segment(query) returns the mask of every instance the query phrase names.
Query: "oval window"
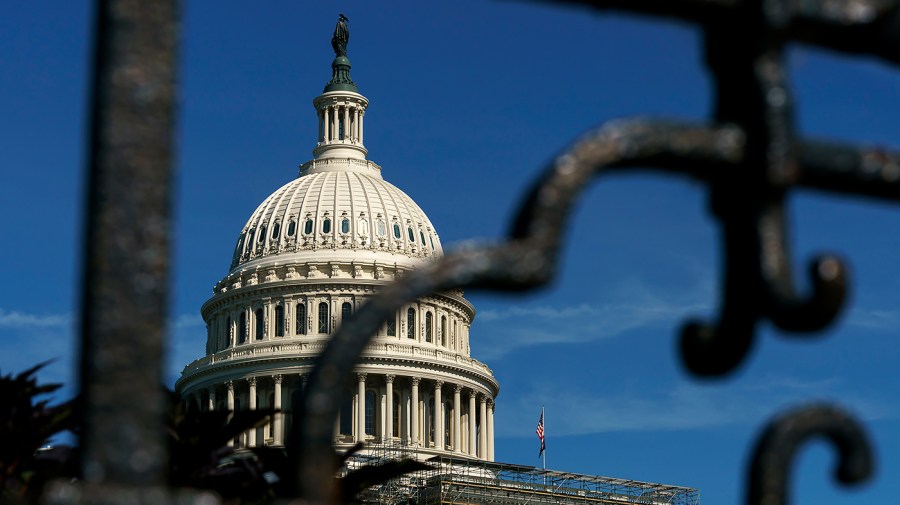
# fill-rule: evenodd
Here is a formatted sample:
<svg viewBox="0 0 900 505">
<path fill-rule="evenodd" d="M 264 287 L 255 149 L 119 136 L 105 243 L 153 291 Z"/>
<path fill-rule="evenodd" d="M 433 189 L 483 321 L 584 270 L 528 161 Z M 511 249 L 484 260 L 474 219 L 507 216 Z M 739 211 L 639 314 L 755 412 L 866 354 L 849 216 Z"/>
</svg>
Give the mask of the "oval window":
<svg viewBox="0 0 900 505">
<path fill-rule="evenodd" d="M 280 223 L 276 222 L 273 227 L 272 234 L 272 239 L 278 239 L 280 231 Z"/>
<path fill-rule="evenodd" d="M 358 220 L 359 235 L 360 234 L 366 236 L 369 234 L 368 223 L 366 219 L 361 219 Z"/>
<path fill-rule="evenodd" d="M 323 220 L 322 225 L 322 232 L 326 234 L 330 233 L 331 229 L 331 220 L 327 218 Z"/>
<path fill-rule="evenodd" d="M 311 235 L 313 231 L 313 220 L 309 218 L 306 219 L 304 226 L 304 234 L 307 235 Z"/>
<path fill-rule="evenodd" d="M 401 231 L 400 227 L 398 223 L 394 223 L 393 228 L 394 232 L 394 236 L 397 240 L 401 238 Z"/>
<path fill-rule="evenodd" d="M 379 237 L 384 237 L 386 234 L 386 228 L 385 224 L 383 220 L 378 220 L 377 223 L 376 227 L 377 233 Z"/>
<path fill-rule="evenodd" d="M 412 228 L 410 227 L 408 227 L 408 237 L 410 242 L 414 244 L 415 242 L 414 233 Z"/>
<path fill-rule="evenodd" d="M 347 218 L 343 218 L 341 221 L 341 233 L 346 234 L 350 232 L 350 220 Z"/>
<path fill-rule="evenodd" d="M 296 224 L 293 220 L 289 222 L 287 234 L 288 236 L 292 236 L 295 234 L 296 230 Z"/>
</svg>

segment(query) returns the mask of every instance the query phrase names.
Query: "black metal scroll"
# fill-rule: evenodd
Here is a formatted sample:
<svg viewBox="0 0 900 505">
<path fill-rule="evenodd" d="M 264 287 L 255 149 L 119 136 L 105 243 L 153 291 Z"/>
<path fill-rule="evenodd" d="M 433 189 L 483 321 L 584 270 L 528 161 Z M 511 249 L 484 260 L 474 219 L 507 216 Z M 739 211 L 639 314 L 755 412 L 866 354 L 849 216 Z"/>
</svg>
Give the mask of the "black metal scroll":
<svg viewBox="0 0 900 505">
<path fill-rule="evenodd" d="M 332 428 L 340 389 L 369 338 L 383 321 L 406 302 L 435 291 L 464 287 L 512 291 L 538 288 L 553 278 L 568 216 L 578 197 L 595 175 L 634 169 L 660 170 L 692 177 L 708 184 L 713 211 L 721 223 L 726 261 L 721 309 L 716 324 L 693 322 L 683 328 L 681 340 L 685 366 L 698 376 L 720 376 L 738 367 L 751 345 L 756 324 L 766 318 L 785 331 L 807 335 L 828 325 L 839 313 L 846 293 L 846 269 L 835 255 L 824 255 L 810 263 L 811 293 L 801 294 L 794 285 L 783 204 L 794 187 L 898 200 L 900 153 L 812 142 L 795 136 L 790 94 L 782 62 L 782 47 L 793 41 L 900 62 L 900 0 L 570 0 L 594 7 L 678 18 L 698 25 L 705 32 L 707 61 L 716 81 L 716 113 L 710 125 L 690 125 L 638 120 L 613 123 L 590 134 L 557 157 L 524 200 L 507 241 L 457 251 L 385 288 L 340 328 L 321 357 L 306 390 L 297 434 L 298 492 L 306 504 L 323 505 L 337 500 L 330 468 Z M 98 0 L 97 50 L 82 324 L 82 390 L 86 397 L 83 475 L 81 487 L 57 486 L 45 495 L 47 503 L 215 501 L 212 497 L 173 493 L 163 488 L 164 449 L 161 440 L 161 405 L 158 397 L 167 273 L 178 1 L 173 1 Z M 870 449 L 856 421 L 832 407 L 818 407 L 789 413 L 766 432 L 754 457 L 748 493 L 749 503 L 783 503 L 792 453 L 804 439 L 821 433 L 834 442 L 841 452 L 839 479 L 857 481 L 869 474 Z M 112 306 L 118 309 L 99 318 L 96 311 Z"/>
<path fill-rule="evenodd" d="M 801 445 L 813 438 L 820 437 L 831 443 L 837 451 L 838 458 L 834 473 L 835 480 L 847 486 L 863 482 L 871 476 L 874 466 L 872 450 L 863 430 L 850 414 L 836 407 L 828 405 L 811 405 L 795 409 L 780 416 L 770 422 L 758 439 L 749 468 L 747 498 L 747 505 L 784 505 L 788 503 L 788 483 L 794 458 Z"/>
<path fill-rule="evenodd" d="M 799 41 L 841 51 L 874 55 L 889 61 L 899 61 L 900 3 L 889 0 L 864 0 L 791 2 L 787 0 L 600 0 L 576 2 L 602 9 L 617 9 L 679 18 L 698 24 L 705 32 L 707 61 L 716 81 L 716 113 L 712 125 L 663 124 L 651 121 L 618 122 L 589 135 L 556 159 L 523 202 L 507 243 L 460 250 L 388 287 L 334 335 L 310 381 L 299 438 L 306 449 L 300 456 L 300 490 L 314 503 L 324 503 L 330 497 L 314 467 L 330 450 L 331 421 L 339 410 L 335 400 L 360 351 L 379 325 L 404 303 L 431 292 L 463 287 L 497 290 L 525 290 L 542 286 L 553 276 L 567 216 L 577 197 L 595 174 L 638 167 L 673 172 L 702 180 L 709 186 L 712 211 L 721 222 L 725 259 L 724 285 L 719 316 L 715 323 L 689 322 L 681 332 L 682 355 L 687 368 L 697 376 L 719 376 L 736 369 L 751 347 L 756 324 L 764 318 L 786 331 L 806 336 L 829 325 L 841 311 L 846 294 L 846 269 L 841 259 L 831 254 L 821 255 L 808 265 L 811 293 L 801 294 L 794 285 L 783 205 L 791 189 L 798 187 L 900 200 L 900 182 L 895 175 L 900 153 L 813 142 L 797 138 L 793 126 L 792 103 L 783 63 L 783 48 L 788 42 Z M 825 430 L 833 421 L 826 416 L 820 419 Z"/>
</svg>

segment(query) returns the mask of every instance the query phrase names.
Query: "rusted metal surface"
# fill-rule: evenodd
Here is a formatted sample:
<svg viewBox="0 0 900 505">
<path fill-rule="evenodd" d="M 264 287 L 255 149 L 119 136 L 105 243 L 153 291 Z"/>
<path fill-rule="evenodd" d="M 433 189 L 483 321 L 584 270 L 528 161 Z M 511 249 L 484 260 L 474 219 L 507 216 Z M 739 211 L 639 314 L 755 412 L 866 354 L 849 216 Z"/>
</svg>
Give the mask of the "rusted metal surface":
<svg viewBox="0 0 900 505">
<path fill-rule="evenodd" d="M 759 437 L 748 470 L 747 505 L 784 505 L 789 503 L 789 482 L 795 457 L 804 444 L 815 438 L 822 438 L 835 447 L 837 459 L 833 476 L 842 484 L 848 486 L 863 482 L 873 474 L 873 451 L 861 426 L 851 415 L 837 407 L 822 404 L 796 408 L 777 417 L 768 424 Z"/>
<path fill-rule="evenodd" d="M 164 341 L 168 307 L 173 153 L 175 126 L 177 22 L 178 2 L 174 0 L 143 2 L 136 0 L 106 0 L 97 2 L 90 149 L 81 307 L 81 393 L 83 401 L 82 468 L 83 484 L 78 491 L 78 501 L 119 503 L 160 500 L 159 488 L 165 485 L 167 460 L 163 434 L 163 398 L 161 389 Z M 51 501 L 72 495 L 70 491 L 58 489 Z"/>
<path fill-rule="evenodd" d="M 705 34 L 706 59 L 716 82 L 716 113 L 708 124 L 682 124 L 643 120 L 614 122 L 583 137 L 556 159 L 524 197 L 506 242 L 470 246 L 416 271 L 386 288 L 336 332 L 310 378 L 294 440 L 299 440 L 297 491 L 305 503 L 324 504 L 337 501 L 330 468 L 332 430 L 340 391 L 363 347 L 383 321 L 407 302 L 432 292 L 458 288 L 516 291 L 540 288 L 554 277 L 568 218 L 579 196 L 597 176 L 621 171 L 654 170 L 688 176 L 709 186 L 711 210 L 721 224 L 725 260 L 720 312 L 715 323 L 687 322 L 680 335 L 685 366 L 698 377 L 724 375 L 738 367 L 752 345 L 757 322 L 767 320 L 788 333 L 807 336 L 829 325 L 841 310 L 848 284 L 845 264 L 834 254 L 824 254 L 808 265 L 811 293 L 800 293 L 794 285 L 784 205 L 792 190 L 800 188 L 894 200 L 900 199 L 900 153 L 799 139 L 793 127 L 792 101 L 783 63 L 783 47 L 795 41 L 898 63 L 900 56 L 900 0 L 631 0 L 568 1 L 590 7 L 674 18 L 697 25 Z M 97 47 L 82 315 L 82 392 L 85 397 L 83 486 L 57 489 L 48 496 L 49 502 L 167 502 L 185 499 L 210 502 L 208 497 L 177 496 L 164 488 L 165 455 L 161 435 L 161 357 L 167 297 L 178 2 L 98 1 Z M 822 434 L 840 450 L 839 479 L 857 483 L 871 473 L 871 451 L 859 424 L 835 407 L 819 406 L 793 411 L 774 421 L 763 435 L 750 468 L 747 503 L 784 503 L 793 454 L 804 440 Z"/>
</svg>

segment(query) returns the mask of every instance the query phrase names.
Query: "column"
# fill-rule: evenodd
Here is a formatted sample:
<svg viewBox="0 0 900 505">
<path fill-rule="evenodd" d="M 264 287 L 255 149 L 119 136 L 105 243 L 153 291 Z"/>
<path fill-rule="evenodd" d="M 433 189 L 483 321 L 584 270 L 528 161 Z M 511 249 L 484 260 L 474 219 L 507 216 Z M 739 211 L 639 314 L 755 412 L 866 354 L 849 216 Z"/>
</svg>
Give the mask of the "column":
<svg viewBox="0 0 900 505">
<path fill-rule="evenodd" d="M 358 416 L 357 442 L 365 442 L 365 383 L 367 374 L 363 373 L 358 373 L 358 406 L 357 410 Z"/>
<path fill-rule="evenodd" d="M 487 440 L 486 419 L 487 415 L 486 410 L 487 400 L 485 395 L 481 395 L 480 400 L 480 419 L 481 429 L 479 434 L 478 451 L 478 458 L 487 459 L 487 451 L 486 449 L 487 445 L 486 440 Z"/>
<path fill-rule="evenodd" d="M 359 108 L 354 106 L 353 112 L 354 110 L 353 125 L 353 136 L 352 140 L 358 143 L 359 139 Z"/>
<path fill-rule="evenodd" d="M 493 400 L 490 400 L 488 404 L 487 413 L 487 457 L 488 461 L 494 461 L 494 425 L 493 420 L 495 404 Z"/>
<path fill-rule="evenodd" d="M 442 402 L 441 389 L 443 385 L 443 381 L 435 381 L 434 400 L 435 407 L 434 416 L 434 448 L 443 450 L 445 446 L 445 439 L 443 429 L 443 406 Z"/>
<path fill-rule="evenodd" d="M 418 388 L 420 381 L 419 377 L 412 378 L 411 399 L 411 403 L 410 407 L 411 411 L 411 425 L 410 430 L 411 440 L 411 444 L 416 445 L 418 444 Z"/>
<path fill-rule="evenodd" d="M 364 110 L 360 111 L 359 120 L 359 143 L 362 144 L 363 142 L 363 126 Z"/>
<path fill-rule="evenodd" d="M 335 106 L 331 109 L 333 112 L 332 135 L 331 139 L 335 141 L 338 140 L 339 134 L 339 125 L 338 108 L 339 107 Z"/>
<path fill-rule="evenodd" d="M 249 386 L 248 402 L 249 410 L 256 410 L 257 406 L 256 395 L 257 378 L 252 377 L 247 379 Z M 248 447 L 256 447 L 257 428 L 253 428 L 248 433 Z"/>
<path fill-rule="evenodd" d="M 330 132 L 331 124 L 329 111 L 328 107 L 322 108 L 323 120 L 323 142 L 327 143 L 330 139 Z"/>
<path fill-rule="evenodd" d="M 351 131 L 349 121 L 349 109 L 346 105 L 342 107 L 343 109 L 344 123 L 343 121 L 344 126 L 344 130 L 343 141 L 347 142 L 351 135 Z"/>
<path fill-rule="evenodd" d="M 233 381 L 228 381 L 225 383 L 227 391 L 227 400 L 226 406 L 229 412 L 234 412 L 234 385 Z M 230 439 L 227 444 L 230 447 L 234 445 L 234 439 Z M 233 414 L 230 414 L 229 417 L 233 417 Z"/>
<path fill-rule="evenodd" d="M 462 450 L 461 437 L 461 395 L 462 385 L 455 385 L 454 390 L 454 413 L 452 431 L 453 429 L 452 444 L 453 450 L 461 452 Z"/>
<path fill-rule="evenodd" d="M 279 412 L 274 412 L 274 426 L 273 443 L 275 446 L 279 446 L 283 445 L 283 413 Z M 281 410 L 282 406 L 282 385 L 283 379 L 282 375 L 278 374 L 273 376 L 274 386 L 274 403 L 273 407 L 277 411 Z"/>
<path fill-rule="evenodd" d="M 214 411 L 216 407 L 216 396 L 215 387 L 210 387 L 208 390 L 208 411 Z"/>
<path fill-rule="evenodd" d="M 469 422 L 469 444 L 468 451 L 469 455 L 476 456 L 476 392 L 471 390 L 469 398 L 468 418 Z"/>
<path fill-rule="evenodd" d="M 386 435 L 385 440 L 393 442 L 393 383 L 396 376 L 390 374 L 386 376 L 386 418 L 385 422 L 386 428 Z"/>
</svg>

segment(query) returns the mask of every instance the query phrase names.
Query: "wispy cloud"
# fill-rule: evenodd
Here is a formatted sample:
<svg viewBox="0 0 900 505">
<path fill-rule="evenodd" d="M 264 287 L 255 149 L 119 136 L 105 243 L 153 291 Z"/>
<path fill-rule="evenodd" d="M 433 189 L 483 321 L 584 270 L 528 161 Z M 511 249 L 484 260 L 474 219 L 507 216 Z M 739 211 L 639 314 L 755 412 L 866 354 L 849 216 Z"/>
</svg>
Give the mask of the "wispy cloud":
<svg viewBox="0 0 900 505">
<path fill-rule="evenodd" d="M 17 311 L 8 311 L 0 308 L 0 329 L 5 328 L 20 328 L 24 329 L 31 328 L 61 328 L 70 326 L 72 323 L 72 318 L 71 314 L 52 314 L 48 315 L 44 314 L 30 314 Z"/>
<path fill-rule="evenodd" d="M 900 324 L 900 309 L 868 309 L 855 307 L 847 314 L 846 324 L 850 326 L 871 330 L 888 330 L 894 333 Z"/>
<path fill-rule="evenodd" d="M 895 416 L 899 413 L 891 404 L 863 394 L 848 394 L 838 380 L 810 381 L 779 378 L 743 386 L 679 385 L 669 389 L 631 391 L 599 396 L 594 392 L 574 390 L 569 384 L 543 384 L 535 386 L 534 392 L 519 398 L 517 404 L 506 407 L 513 415 L 507 418 L 501 410 L 499 422 L 504 423 L 503 432 L 513 436 L 533 436 L 533 425 L 516 413 L 534 410 L 534 405 L 546 404 L 554 435 L 561 436 L 618 432 L 673 431 L 748 424 L 755 425 L 779 411 L 800 401 L 807 403 L 813 398 L 823 399 L 841 397 L 843 404 L 868 421 Z"/>
<path fill-rule="evenodd" d="M 594 305 L 582 304 L 574 306 L 555 306 L 547 307 L 511 306 L 500 309 L 490 309 L 479 312 L 476 320 L 477 328 L 477 341 L 473 342 L 479 357 L 487 360 L 500 358 L 512 351 L 526 347 L 549 344 L 588 342 L 613 337 L 634 329 L 667 325 L 687 315 L 708 312 L 708 305 L 698 302 L 690 303 L 672 303 L 656 298 L 645 298 L 639 301 L 633 300 L 616 303 L 610 302 Z"/>
<path fill-rule="evenodd" d="M 0 373 L 12 373 L 26 369 L 40 362 L 53 360 L 40 374 L 42 381 L 63 383 L 71 388 L 77 351 L 75 320 L 72 314 L 36 314 L 0 308 Z M 169 319 L 168 326 L 170 334 L 166 381 L 170 383 L 178 376 L 184 365 L 202 356 L 205 342 L 204 321 L 198 314 L 182 314 Z"/>
</svg>

